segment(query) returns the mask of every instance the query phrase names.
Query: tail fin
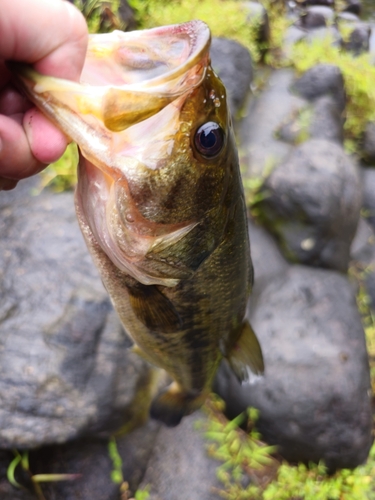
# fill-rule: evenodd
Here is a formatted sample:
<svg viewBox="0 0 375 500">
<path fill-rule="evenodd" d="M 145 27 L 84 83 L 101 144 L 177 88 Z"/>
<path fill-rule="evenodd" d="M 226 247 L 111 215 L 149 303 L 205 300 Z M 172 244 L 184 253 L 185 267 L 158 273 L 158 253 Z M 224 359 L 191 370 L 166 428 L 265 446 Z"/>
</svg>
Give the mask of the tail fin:
<svg viewBox="0 0 375 500">
<path fill-rule="evenodd" d="M 173 427 L 178 425 L 183 417 L 192 413 L 198 409 L 205 401 L 207 394 L 203 393 L 193 394 L 184 391 L 174 382 L 163 392 L 155 398 L 151 405 L 150 412 L 151 417 L 162 422 L 169 427 Z"/>
</svg>

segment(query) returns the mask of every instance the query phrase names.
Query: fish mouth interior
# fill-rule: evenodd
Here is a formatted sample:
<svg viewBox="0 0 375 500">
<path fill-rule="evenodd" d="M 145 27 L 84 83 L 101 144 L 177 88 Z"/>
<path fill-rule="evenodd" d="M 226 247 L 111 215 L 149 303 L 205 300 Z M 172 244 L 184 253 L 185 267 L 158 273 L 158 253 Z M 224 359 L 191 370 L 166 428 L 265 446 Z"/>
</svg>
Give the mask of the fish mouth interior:
<svg viewBox="0 0 375 500">
<path fill-rule="evenodd" d="M 86 62 L 82 72 L 81 83 L 97 86 L 114 86 L 137 90 L 169 84 L 168 82 L 175 81 L 190 69 L 208 59 L 210 40 L 210 33 L 206 24 L 201 21 L 192 21 L 182 24 L 126 33 L 117 31 L 107 35 L 91 35 L 90 38 Z"/>
</svg>

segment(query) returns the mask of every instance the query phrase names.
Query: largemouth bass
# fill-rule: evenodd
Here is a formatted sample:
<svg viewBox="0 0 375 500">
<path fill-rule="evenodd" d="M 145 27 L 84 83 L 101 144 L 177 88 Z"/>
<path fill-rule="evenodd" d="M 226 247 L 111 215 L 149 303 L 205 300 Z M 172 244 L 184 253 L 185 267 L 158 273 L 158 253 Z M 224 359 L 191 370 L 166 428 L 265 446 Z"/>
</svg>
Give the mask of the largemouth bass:
<svg viewBox="0 0 375 500">
<path fill-rule="evenodd" d="M 68 136 L 79 145 L 80 155 L 76 203 L 78 220 L 87 245 L 125 329 L 134 341 L 134 349 L 149 362 L 164 369 L 173 380 L 169 388 L 155 398 L 150 409 L 151 415 L 169 425 L 177 425 L 183 416 L 192 412 L 204 402 L 220 362 L 225 357 L 240 380 L 247 379 L 250 371 L 260 375 L 264 369 L 260 345 L 249 323 L 244 320 L 246 305 L 253 281 L 245 202 L 231 120 L 226 101 L 225 88 L 212 69 L 209 56 L 210 32 L 203 22 L 193 21 L 184 24 L 126 33 L 117 31 L 107 35 L 92 35 L 80 84 L 39 74 L 27 66 L 14 63 L 12 69 L 19 84 L 40 109 Z"/>
</svg>

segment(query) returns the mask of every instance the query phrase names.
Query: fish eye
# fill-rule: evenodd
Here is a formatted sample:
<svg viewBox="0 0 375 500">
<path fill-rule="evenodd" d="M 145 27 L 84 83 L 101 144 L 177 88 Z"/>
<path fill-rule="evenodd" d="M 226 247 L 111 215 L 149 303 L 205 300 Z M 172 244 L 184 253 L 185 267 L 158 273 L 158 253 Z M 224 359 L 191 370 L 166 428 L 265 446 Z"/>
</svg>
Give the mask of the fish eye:
<svg viewBox="0 0 375 500">
<path fill-rule="evenodd" d="M 216 156 L 221 150 L 223 146 L 224 142 L 224 134 L 222 129 L 219 124 L 210 121 L 204 124 L 199 127 L 195 134 L 194 141 L 196 147 L 199 153 L 203 156 L 209 158 Z"/>
</svg>

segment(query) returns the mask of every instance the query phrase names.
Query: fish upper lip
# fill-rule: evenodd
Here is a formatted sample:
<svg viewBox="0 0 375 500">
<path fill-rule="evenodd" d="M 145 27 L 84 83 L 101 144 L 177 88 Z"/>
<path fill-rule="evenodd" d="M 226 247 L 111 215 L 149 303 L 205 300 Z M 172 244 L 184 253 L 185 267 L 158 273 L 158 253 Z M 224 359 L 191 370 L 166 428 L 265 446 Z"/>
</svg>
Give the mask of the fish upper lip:
<svg viewBox="0 0 375 500">
<path fill-rule="evenodd" d="M 126 65 L 127 59 L 133 55 L 136 60 L 136 49 L 139 49 L 144 61 L 152 62 L 154 57 L 159 60 L 154 61 L 160 66 L 164 65 L 167 70 L 155 76 L 147 77 L 147 67 L 144 72 L 146 77 L 133 83 L 126 83 L 119 85 L 110 81 L 105 85 L 99 85 L 103 87 L 114 87 L 139 91 L 151 92 L 164 90 L 163 94 L 170 93 L 164 88 L 196 66 L 199 73 L 199 66 L 206 67 L 208 63 L 208 56 L 211 39 L 210 30 L 204 22 L 196 20 L 186 23 L 130 32 L 124 32 L 116 31 L 108 35 L 91 35 L 90 37 L 87 61 L 83 69 L 81 81 L 90 85 L 96 86 L 87 72 L 87 67 L 94 58 L 102 51 L 108 50 L 108 40 L 112 39 L 111 43 L 113 44 L 113 37 L 117 36 L 116 47 L 118 66 Z M 162 44 L 162 50 L 158 51 L 158 47 L 153 48 L 150 43 L 153 39 Z M 187 89 L 182 86 L 179 90 L 175 88 L 173 93 L 177 95 L 184 93 Z M 130 50 L 135 43 L 135 53 Z M 187 42 L 178 44 L 178 39 Z M 139 74 L 143 69 L 138 66 Z M 191 86 L 197 86 L 200 80 Z M 174 46 L 179 46 L 174 52 Z"/>
</svg>

